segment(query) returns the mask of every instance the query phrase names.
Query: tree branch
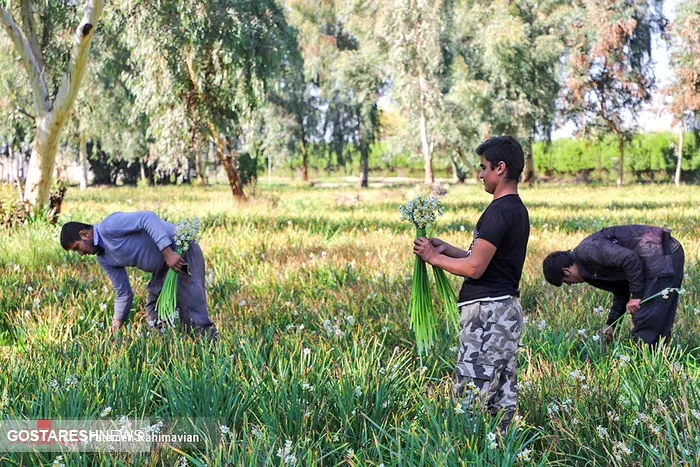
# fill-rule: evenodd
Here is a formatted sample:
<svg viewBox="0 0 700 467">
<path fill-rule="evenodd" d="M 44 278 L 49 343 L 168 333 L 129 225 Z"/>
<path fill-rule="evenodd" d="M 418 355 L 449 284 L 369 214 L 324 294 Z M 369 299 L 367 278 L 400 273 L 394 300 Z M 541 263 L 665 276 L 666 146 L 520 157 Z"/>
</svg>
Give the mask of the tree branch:
<svg viewBox="0 0 700 467">
<path fill-rule="evenodd" d="M 90 43 L 97 23 L 103 8 L 103 0 L 89 0 L 82 20 L 75 32 L 73 43 L 73 48 L 67 70 L 63 77 L 54 102 L 55 119 L 59 121 L 63 120 L 68 113 L 75 99 L 86 67 Z"/>
<path fill-rule="evenodd" d="M 19 107 L 17 107 L 16 110 L 22 114 L 29 118 L 33 121 L 35 121 L 36 117 L 35 116 L 30 114 L 23 109 Z"/>
<path fill-rule="evenodd" d="M 39 67 L 43 70 L 45 66 L 35 30 L 33 14 L 31 4 L 29 0 L 21 0 L 20 4 L 22 24 L 23 32 L 31 50 L 36 58 Z"/>
<path fill-rule="evenodd" d="M 185 47 L 185 59 L 186 65 L 188 72 L 189 77 L 194 89 L 195 93 L 199 94 L 199 88 L 197 78 L 197 74 L 194 68 L 194 56 L 195 54 L 194 49 L 190 44 Z"/>
<path fill-rule="evenodd" d="M 24 62 L 26 71 L 33 91 L 33 96 L 35 108 L 37 115 L 50 111 L 50 98 L 43 74 L 43 70 L 31 47 L 23 35 L 16 23 L 4 7 L 0 5 L 0 23 L 4 28 L 12 41 L 18 54 L 20 55 Z"/>
</svg>

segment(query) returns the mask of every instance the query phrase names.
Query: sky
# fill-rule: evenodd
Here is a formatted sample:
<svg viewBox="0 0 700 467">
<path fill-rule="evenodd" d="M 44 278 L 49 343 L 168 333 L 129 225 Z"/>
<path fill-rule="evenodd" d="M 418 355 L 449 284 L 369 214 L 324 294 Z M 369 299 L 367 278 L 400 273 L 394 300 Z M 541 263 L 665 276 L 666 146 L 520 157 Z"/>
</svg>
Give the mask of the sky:
<svg viewBox="0 0 700 467">
<path fill-rule="evenodd" d="M 655 74 L 657 81 L 657 88 L 653 93 L 653 98 L 652 102 L 644 107 L 637 117 L 640 130 L 646 132 L 672 130 L 672 116 L 668 113 L 662 110 L 662 100 L 658 88 L 670 84 L 673 75 L 669 65 L 669 57 L 667 48 L 665 42 L 659 37 L 654 37 L 652 41 L 652 58 L 655 64 Z M 552 139 L 556 139 L 566 137 L 571 137 L 575 131 L 575 127 L 572 122 L 568 122 L 563 125 L 555 129 L 552 134 Z M 670 20 L 674 19 L 679 0 L 665 0 L 663 6 L 664 15 Z"/>
</svg>

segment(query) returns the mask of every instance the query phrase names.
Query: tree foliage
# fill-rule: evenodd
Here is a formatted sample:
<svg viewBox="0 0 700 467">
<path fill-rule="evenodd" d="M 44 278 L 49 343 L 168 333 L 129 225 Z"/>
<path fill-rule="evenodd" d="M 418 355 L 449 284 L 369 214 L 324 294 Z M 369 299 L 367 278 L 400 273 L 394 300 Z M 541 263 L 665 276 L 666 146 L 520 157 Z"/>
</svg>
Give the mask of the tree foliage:
<svg viewBox="0 0 700 467">
<path fill-rule="evenodd" d="M 359 186 L 368 186 L 371 168 L 390 170 L 422 164 L 425 182 L 433 183 L 436 171 L 452 168 L 457 181 L 475 174 L 474 146 L 496 134 L 512 134 L 522 142 L 527 157 L 524 180 L 534 179 L 535 171 L 605 177 L 615 169 L 619 183 L 625 170 L 640 178 L 666 174 L 669 150 L 664 138 L 637 138 L 636 117 L 655 91 L 650 51 L 653 34 L 668 33 L 675 80 L 665 91 L 670 111 L 689 128 L 696 127 L 699 101 L 700 11 L 698 0 L 681 0 L 673 24 L 666 31 L 659 0 L 576 0 L 518 0 L 330 0 L 316 3 L 303 0 L 119 0 L 108 3 L 93 40 L 92 62 L 87 62 L 81 48 L 83 86 L 75 86 L 70 72 L 76 53 L 76 26 L 83 4 L 18 0 L 2 7 L 2 23 L 8 33 L 0 38 L 0 46 L 19 53 L 0 55 L 0 144 L 15 155 L 31 146 L 37 155 L 29 172 L 40 173 L 42 195 L 58 147 L 61 170 L 91 164 L 97 182 L 133 182 L 136 176 L 153 183 L 196 179 L 204 184 L 210 162 L 225 169 L 234 196 L 243 198 L 243 178 L 254 180 L 259 166 L 299 170 L 306 181 L 312 169 L 359 173 Z M 548 143 L 555 124 L 572 118 L 586 138 L 576 143 Z M 695 151 L 680 136 L 676 178 L 693 170 Z M 567 156 L 557 160 L 558 145 L 565 145 Z M 65 128 L 46 139 L 47 128 Z M 240 177 L 243 165 L 250 176 Z"/>
<path fill-rule="evenodd" d="M 649 102 L 654 81 L 651 53 L 651 39 L 653 30 L 664 27 L 664 20 L 660 12 L 661 2 L 642 0 L 607 0 L 601 1 L 583 0 L 574 4 L 568 21 L 567 36 L 568 53 L 565 101 L 568 113 L 578 122 L 580 128 L 591 131 L 598 127 L 603 126 L 617 137 L 619 154 L 618 171 L 618 184 L 622 184 L 624 169 L 624 144 L 633 132 L 636 116 L 644 103 Z"/>
</svg>

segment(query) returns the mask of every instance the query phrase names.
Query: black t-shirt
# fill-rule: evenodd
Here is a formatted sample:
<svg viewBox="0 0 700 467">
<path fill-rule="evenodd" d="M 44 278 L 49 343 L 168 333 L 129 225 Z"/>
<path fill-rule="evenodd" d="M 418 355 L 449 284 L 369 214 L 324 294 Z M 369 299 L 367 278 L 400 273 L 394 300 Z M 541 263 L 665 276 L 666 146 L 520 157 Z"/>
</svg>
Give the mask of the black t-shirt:
<svg viewBox="0 0 700 467">
<path fill-rule="evenodd" d="M 487 297 L 495 298 L 507 295 L 519 296 L 519 285 L 525 258 L 530 228 L 528 211 L 517 193 L 494 199 L 481 216 L 474 231 L 474 236 L 468 251 L 469 255 L 477 237 L 486 240 L 493 244 L 497 249 L 485 271 L 479 279 L 465 278 L 459 296 L 459 303 Z"/>
</svg>

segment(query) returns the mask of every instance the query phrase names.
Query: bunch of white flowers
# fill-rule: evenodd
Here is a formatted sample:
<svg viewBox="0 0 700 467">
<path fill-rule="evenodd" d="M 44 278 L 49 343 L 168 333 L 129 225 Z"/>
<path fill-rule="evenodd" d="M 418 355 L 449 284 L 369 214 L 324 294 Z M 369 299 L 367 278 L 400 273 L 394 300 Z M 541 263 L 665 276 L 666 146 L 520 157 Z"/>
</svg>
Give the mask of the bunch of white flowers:
<svg viewBox="0 0 700 467">
<path fill-rule="evenodd" d="M 436 327 L 437 322 L 431 296 L 426 264 L 420 256 L 416 255 L 414 265 L 414 272 L 412 277 L 411 296 L 409 304 L 409 311 L 411 326 L 415 335 L 419 353 L 425 354 L 434 344 L 437 337 Z M 436 221 L 437 217 L 443 214 L 443 209 L 437 197 L 428 195 L 418 195 L 406 204 L 398 207 L 403 219 L 411 222 L 417 227 L 416 237 L 426 237 L 426 227 Z M 459 314 L 456 297 L 453 289 L 443 270 L 433 264 L 433 271 L 443 314 L 449 329 L 456 332 L 459 328 Z"/>
<path fill-rule="evenodd" d="M 421 194 L 417 196 L 409 201 L 406 205 L 400 205 L 398 208 L 402 215 L 402 220 L 407 220 L 415 224 L 418 229 L 425 229 L 427 225 L 435 222 L 438 216 L 443 215 L 443 209 L 438 198 L 434 196 L 426 195 Z"/>
<path fill-rule="evenodd" d="M 191 219 L 186 219 L 180 222 L 176 225 L 174 239 L 176 251 L 181 254 L 187 251 L 191 242 L 200 240 L 200 219 L 196 217 Z"/>
<path fill-rule="evenodd" d="M 168 269 L 165 280 L 156 304 L 159 321 L 173 327 L 178 315 L 176 312 L 177 300 L 177 275 L 173 269 Z M 200 235 L 200 222 L 197 217 L 192 219 L 186 219 L 178 223 L 175 228 L 174 242 L 176 251 L 179 255 L 183 255 L 189 248 L 191 243 L 198 240 Z"/>
</svg>

